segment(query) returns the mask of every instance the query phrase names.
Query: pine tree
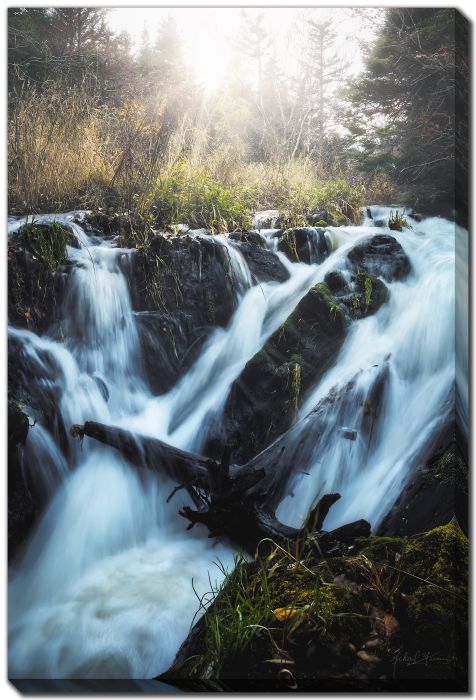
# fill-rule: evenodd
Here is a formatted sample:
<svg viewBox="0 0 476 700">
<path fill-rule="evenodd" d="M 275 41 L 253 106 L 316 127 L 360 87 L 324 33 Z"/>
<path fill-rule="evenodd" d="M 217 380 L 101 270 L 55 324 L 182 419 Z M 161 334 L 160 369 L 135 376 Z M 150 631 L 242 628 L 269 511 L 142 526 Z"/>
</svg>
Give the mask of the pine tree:
<svg viewBox="0 0 476 700">
<path fill-rule="evenodd" d="M 447 207 L 453 203 L 455 187 L 455 125 L 455 87 L 459 85 L 462 108 L 467 102 L 467 30 L 464 18 L 456 10 L 443 8 L 393 9 L 388 9 L 383 29 L 367 59 L 365 72 L 355 84 L 352 91 L 353 113 L 349 125 L 358 145 L 353 153 L 361 167 L 370 172 L 376 169 L 385 170 L 402 188 L 406 197 L 421 206 L 427 206 L 441 202 Z M 467 146 L 467 135 L 462 134 L 463 152 Z"/>
</svg>

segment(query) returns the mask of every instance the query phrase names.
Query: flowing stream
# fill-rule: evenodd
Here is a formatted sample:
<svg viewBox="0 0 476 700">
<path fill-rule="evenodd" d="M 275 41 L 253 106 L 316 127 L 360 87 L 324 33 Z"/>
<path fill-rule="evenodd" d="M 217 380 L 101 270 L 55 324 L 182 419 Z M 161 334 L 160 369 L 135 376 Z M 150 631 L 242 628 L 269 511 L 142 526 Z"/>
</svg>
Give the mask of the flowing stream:
<svg viewBox="0 0 476 700">
<path fill-rule="evenodd" d="M 198 526 L 189 533 L 177 510 L 187 497 L 181 492 L 169 503 L 165 502 L 174 485 L 149 472 L 142 474 L 130 467 L 117 452 L 86 438 L 82 445 L 68 437 L 62 448 L 57 425 L 43 425 L 39 415 L 37 425 L 30 429 L 25 449 L 32 472 L 27 477 L 50 503 L 24 551 L 13 564 L 9 588 L 9 676 L 15 678 L 150 678 L 167 669 L 189 630 L 201 595 L 223 579 L 217 560 L 231 570 L 234 552 L 228 544 L 211 542 Z M 290 273 L 288 281 L 251 286 L 251 275 L 243 257 L 225 236 L 215 236 L 215 244 L 227 246 L 236 283 L 237 307 L 227 329 L 214 329 L 193 368 L 164 396 L 153 396 L 140 369 L 140 345 L 122 262 L 135 253 L 86 234 L 73 212 L 55 217 L 70 227 L 81 247 L 67 249 L 71 264 L 61 326 L 63 341 L 11 327 L 9 331 L 34 365 L 39 388 L 47 395 L 59 392 L 57 410 L 65 427 L 93 419 L 163 439 L 178 447 L 200 451 L 209 430 L 219 423 L 230 387 L 245 365 L 289 315 L 307 291 L 330 271 L 344 267 L 346 253 L 362 237 L 385 231 L 390 210 L 375 207 L 362 226 L 330 228 L 326 234 L 331 255 L 320 265 L 292 263 L 278 253 Z M 390 377 L 377 433 L 370 447 L 361 440 L 338 440 L 331 431 L 311 450 L 305 476 L 298 478 L 278 508 L 278 517 L 291 524 L 300 524 L 319 492 L 338 489 L 344 495 L 328 516 L 331 527 L 362 516 L 376 526 L 401 491 L 420 447 L 444 418 L 445 404 L 455 385 L 455 235 L 465 240 L 466 232 L 442 218 L 430 218 L 396 235 L 411 260 L 412 272 L 406 281 L 389 283 L 390 299 L 374 316 L 353 323 L 336 364 L 308 394 L 298 419 L 305 416 L 333 387 L 340 386 L 356 375 L 355 400 L 366 390 L 367 369 L 387 358 Z M 463 423 L 467 420 L 467 388 L 464 381 L 464 354 L 462 350 L 458 402 Z M 273 250 L 273 230 L 261 229 L 261 234 Z M 355 416 L 349 411 L 346 427 L 359 431 Z M 9 231 L 17 230 L 22 220 L 9 221 Z M 385 228 L 373 226 L 380 217 Z"/>
</svg>

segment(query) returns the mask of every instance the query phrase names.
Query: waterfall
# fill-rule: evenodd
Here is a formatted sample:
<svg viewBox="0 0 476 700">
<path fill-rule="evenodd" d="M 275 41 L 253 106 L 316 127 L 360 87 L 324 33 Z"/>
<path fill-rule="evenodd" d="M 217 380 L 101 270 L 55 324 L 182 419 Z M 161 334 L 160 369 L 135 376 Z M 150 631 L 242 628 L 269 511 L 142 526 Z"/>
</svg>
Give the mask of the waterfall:
<svg viewBox="0 0 476 700">
<path fill-rule="evenodd" d="M 325 526 L 332 527 L 363 516 L 376 526 L 400 494 L 422 450 L 445 422 L 454 405 L 455 357 L 455 306 L 454 225 L 440 219 L 427 219 L 423 228 L 416 224 L 414 231 L 395 234 L 412 261 L 413 269 L 410 279 L 389 284 L 391 299 L 377 314 L 354 324 L 335 365 L 310 393 L 301 411 L 302 418 L 333 390 L 339 392 L 356 376 L 355 384 L 346 392 L 345 401 L 348 408 L 344 412 L 340 401 L 335 401 L 326 414 L 328 429 L 321 436 L 307 468 L 309 475 L 300 475 L 292 485 L 292 494 L 281 503 L 277 515 L 286 523 L 299 527 L 314 499 L 322 492 L 339 491 L 343 497 L 330 513 Z M 388 362 L 388 377 L 381 406 L 370 436 L 361 428 L 365 414 L 364 398 L 369 392 L 374 376 L 365 369 L 383 365 Z M 353 440 L 343 439 L 338 427 L 353 432 Z"/>
<path fill-rule="evenodd" d="M 81 247 L 67 250 L 72 266 L 61 320 L 64 342 L 12 328 L 9 334 L 34 364 L 38 386 L 56 407 L 54 419 L 31 428 L 27 446 L 29 463 L 41 461 L 38 487 L 46 491 L 47 506 L 22 556 L 13 564 L 9 590 L 9 671 L 13 678 L 150 678 L 167 669 L 186 635 L 199 604 L 193 590 L 202 595 L 223 576 L 213 561 L 232 567 L 234 553 L 228 544 L 210 542 L 198 526 L 189 534 L 177 512 L 187 495 L 165 502 L 174 485 L 155 474 L 134 471 L 117 452 L 86 439 L 81 447 L 64 434 L 71 424 L 93 419 L 157 437 L 181 448 L 198 450 L 219 421 L 233 381 L 314 284 L 323 280 L 327 271 L 345 268 L 345 255 L 357 241 L 386 229 L 390 210 L 372 208 L 362 226 L 330 227 L 325 234 L 331 254 L 322 264 L 291 263 L 282 253 L 277 253 L 290 273 L 289 280 L 252 286 L 249 269 L 239 250 L 224 236 L 215 237 L 215 244 L 225 247 L 239 304 L 227 328 L 214 329 L 192 369 L 164 396 L 154 397 L 142 372 L 137 329 L 121 261 L 135 253 L 87 235 L 73 212 L 55 218 L 71 228 Z M 389 284 L 390 300 L 374 316 L 354 322 L 334 367 L 309 392 L 293 429 L 300 440 L 301 420 L 333 390 L 355 381 L 345 401 L 329 408 L 327 432 L 316 440 L 307 463 L 299 466 L 309 474 L 295 477 L 277 512 L 282 521 L 298 524 L 320 492 L 338 489 L 344 496 L 329 514 L 331 526 L 362 516 L 377 524 L 399 494 L 427 440 L 442 421 L 455 381 L 455 234 L 463 240 L 467 233 L 445 220 L 432 217 L 394 234 L 413 263 L 410 278 Z M 388 376 L 383 405 L 369 442 L 363 434 L 360 405 L 372 382 L 371 367 L 388 363 Z M 467 388 L 464 382 L 464 349 L 460 351 L 458 393 L 462 420 L 467 416 Z M 270 249 L 276 250 L 275 231 L 262 227 L 260 232 Z M 67 443 L 63 454 L 58 447 L 60 434 Z M 343 430 L 356 435 L 354 440 L 342 439 Z M 12 220 L 11 231 L 20 227 Z"/>
</svg>

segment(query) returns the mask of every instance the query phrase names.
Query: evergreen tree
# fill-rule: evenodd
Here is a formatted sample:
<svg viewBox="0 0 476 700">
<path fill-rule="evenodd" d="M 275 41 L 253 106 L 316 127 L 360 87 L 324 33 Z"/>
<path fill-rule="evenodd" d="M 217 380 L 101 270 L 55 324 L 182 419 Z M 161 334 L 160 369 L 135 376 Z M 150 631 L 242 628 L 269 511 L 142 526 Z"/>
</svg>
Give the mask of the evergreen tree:
<svg viewBox="0 0 476 700">
<path fill-rule="evenodd" d="M 452 204 L 455 190 L 455 118 L 456 87 L 458 86 L 461 106 L 467 105 L 467 40 L 465 24 L 458 12 L 452 9 L 438 8 L 398 9 L 388 9 L 384 26 L 367 60 L 365 72 L 355 84 L 352 91 L 353 113 L 349 125 L 357 144 L 354 154 L 359 165 L 366 171 L 381 169 L 386 171 L 403 189 L 408 199 L 421 206 L 434 206 L 440 201 L 445 208 Z M 462 151 L 466 152 L 467 144 L 463 119 L 460 123 Z"/>
</svg>

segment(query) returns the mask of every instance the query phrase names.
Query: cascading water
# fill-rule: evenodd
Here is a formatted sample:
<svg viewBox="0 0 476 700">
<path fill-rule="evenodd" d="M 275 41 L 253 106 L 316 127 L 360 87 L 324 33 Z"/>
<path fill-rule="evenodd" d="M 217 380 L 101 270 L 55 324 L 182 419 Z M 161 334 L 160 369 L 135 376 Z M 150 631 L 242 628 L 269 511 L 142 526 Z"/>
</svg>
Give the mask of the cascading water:
<svg viewBox="0 0 476 700">
<path fill-rule="evenodd" d="M 292 493 L 280 505 L 276 515 L 287 524 L 300 526 L 318 493 L 339 491 L 343 497 L 330 512 L 325 525 L 330 528 L 363 516 L 376 526 L 397 498 L 426 446 L 448 419 L 454 408 L 455 358 L 455 228 L 455 224 L 439 218 L 431 218 L 401 233 L 392 232 L 409 256 L 413 269 L 408 280 L 390 283 L 390 300 L 377 314 L 354 324 L 335 365 L 311 392 L 301 410 L 302 418 L 333 390 L 342 393 L 344 399 L 331 404 L 326 413 L 327 428 L 310 456 L 307 475 L 299 475 L 292 484 Z M 388 364 L 388 376 L 379 415 L 375 420 L 370 437 L 362 429 L 362 417 L 373 408 L 363 405 L 375 376 L 367 369 Z M 353 439 L 343 439 L 340 429 L 348 430 Z M 344 387 L 355 378 L 353 386 L 344 392 Z M 378 211 L 380 221 L 386 210 L 380 207 Z"/>
<path fill-rule="evenodd" d="M 231 567 L 233 550 L 222 544 L 211 545 L 200 530 L 187 534 L 176 503 L 165 503 L 173 485 L 150 473 L 139 473 L 128 466 L 115 451 L 88 440 L 81 446 L 68 442 L 65 456 L 59 450 L 60 428 L 93 419 L 161 438 L 179 447 L 200 450 L 208 432 L 218 423 L 231 386 L 245 365 L 290 314 L 304 294 L 330 270 L 344 267 L 345 254 L 360 238 L 376 233 L 374 216 L 359 227 L 330 228 L 326 235 L 331 254 L 321 266 L 292 263 L 278 253 L 291 275 L 287 281 L 253 286 L 246 262 L 228 239 L 217 237 L 216 244 L 227 248 L 239 303 L 227 329 L 214 330 L 196 363 L 167 395 L 153 397 L 140 370 L 140 349 L 121 258 L 134 254 L 88 237 L 71 212 L 60 219 L 71 227 L 82 247 L 68 250 L 74 267 L 69 279 L 62 323 L 64 343 L 12 328 L 10 333 L 34 362 L 40 388 L 53 395 L 59 386 L 58 420 L 51 425 L 37 425 L 30 430 L 27 449 L 42 461 L 41 482 L 49 493 L 51 501 L 21 559 L 15 563 L 10 583 L 9 662 L 11 678 L 151 677 L 166 669 L 187 633 L 198 604 L 191 581 L 199 595 L 209 589 L 208 575 L 221 579 L 212 562 L 217 558 Z M 301 417 L 311 410 L 333 388 L 358 377 L 346 406 L 352 407 L 366 391 L 371 365 L 389 362 L 389 379 L 382 412 L 370 446 L 362 443 L 352 410 L 329 414 L 329 425 L 338 418 L 342 427 L 356 433 L 355 441 L 344 440 L 330 429 L 309 454 L 308 474 L 292 483 L 293 496 L 284 497 L 277 514 L 286 522 L 299 523 L 319 492 L 339 489 L 344 496 L 331 513 L 332 524 L 341 524 L 354 516 L 367 518 L 375 525 L 403 487 L 419 444 L 432 435 L 454 383 L 454 224 L 441 219 L 428 219 L 397 235 L 414 268 L 410 279 L 390 284 L 391 299 L 375 316 L 354 323 L 336 364 L 308 395 Z M 261 233 L 271 250 L 276 248 L 272 232 L 262 228 Z M 380 210 L 375 218 L 388 221 L 389 210 Z M 299 437 L 300 425 L 293 427 Z"/>
</svg>

